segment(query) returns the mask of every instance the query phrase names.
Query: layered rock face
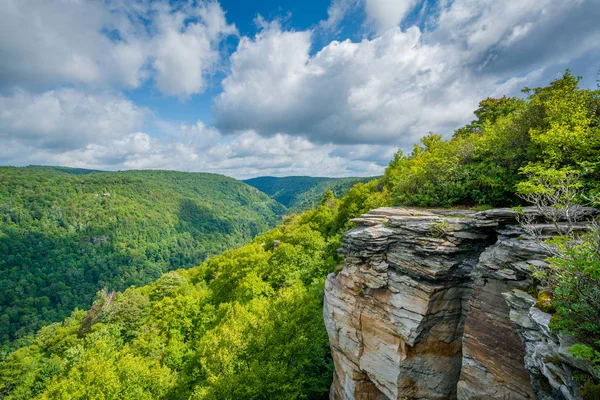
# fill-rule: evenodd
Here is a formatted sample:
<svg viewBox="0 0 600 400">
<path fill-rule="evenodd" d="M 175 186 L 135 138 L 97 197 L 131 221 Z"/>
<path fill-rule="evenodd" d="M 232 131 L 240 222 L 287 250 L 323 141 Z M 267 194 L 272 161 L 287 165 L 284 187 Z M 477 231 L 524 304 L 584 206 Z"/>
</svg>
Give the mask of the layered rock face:
<svg viewBox="0 0 600 400">
<path fill-rule="evenodd" d="M 337 274 L 330 274 L 326 282 L 324 314 L 335 365 L 331 399 L 500 399 L 577 398 L 577 388 L 569 374 L 573 368 L 583 368 L 567 356 L 564 340 L 548 331 L 549 317 L 540 316 L 530 297 L 522 290 L 531 286 L 531 264 L 542 269 L 549 254 L 546 248 L 524 232 L 516 220 L 517 213 L 506 208 L 482 212 L 381 208 L 353 220 L 359 225 L 345 234 L 341 251 L 345 259 L 344 268 Z M 548 367 L 548 361 L 561 358 L 561 366 Z M 552 235 L 552 225 L 540 225 L 541 229 Z"/>
</svg>

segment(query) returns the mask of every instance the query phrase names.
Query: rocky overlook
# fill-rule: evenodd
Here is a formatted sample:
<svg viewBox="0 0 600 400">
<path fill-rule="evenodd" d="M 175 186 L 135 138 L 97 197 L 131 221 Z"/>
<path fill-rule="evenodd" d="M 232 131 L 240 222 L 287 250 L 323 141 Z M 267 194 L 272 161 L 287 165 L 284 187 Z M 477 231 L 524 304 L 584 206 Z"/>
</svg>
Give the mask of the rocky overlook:
<svg viewBox="0 0 600 400">
<path fill-rule="evenodd" d="M 523 229 L 517 220 L 518 212 L 508 209 L 495 209 L 481 212 L 395 208 L 379 208 L 353 220 L 358 226 L 345 234 L 340 252 L 345 258 L 344 269 L 327 277 L 325 294 L 324 315 L 335 366 L 331 399 L 579 399 L 579 389 L 573 377 L 575 369 L 589 372 L 587 364 L 575 359 L 568 353 L 569 339 L 549 331 L 550 315 L 535 307 L 536 300 L 529 293 L 533 293 L 532 267 L 547 268 L 548 249 Z M 537 229 L 545 236 L 556 235 L 556 226 L 543 222 L 533 209 L 527 208 L 523 211 L 537 221 Z"/>
</svg>

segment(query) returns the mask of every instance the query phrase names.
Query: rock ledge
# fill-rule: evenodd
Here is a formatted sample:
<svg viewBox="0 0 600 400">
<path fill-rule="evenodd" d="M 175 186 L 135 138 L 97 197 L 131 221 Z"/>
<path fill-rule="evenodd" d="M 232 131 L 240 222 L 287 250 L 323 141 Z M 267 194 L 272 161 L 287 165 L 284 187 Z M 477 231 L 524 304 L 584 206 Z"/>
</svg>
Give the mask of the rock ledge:
<svg viewBox="0 0 600 400">
<path fill-rule="evenodd" d="M 337 274 L 330 274 L 326 280 L 324 314 L 335 366 L 334 379 L 330 393 L 331 399 L 579 399 L 579 389 L 571 375 L 572 370 L 588 368 L 567 354 L 568 341 L 548 330 L 549 316 L 534 307 L 535 300 L 524 291 L 532 285 L 531 266 L 546 268 L 547 250 L 526 233 L 516 221 L 517 213 L 510 209 L 495 209 L 486 211 L 395 208 L 379 208 L 352 220 L 358 226 L 345 234 L 340 252 L 345 258 L 344 268 Z M 551 225 L 544 225 L 545 235 L 555 234 Z M 535 209 L 526 208 L 524 212 L 535 215 Z"/>
</svg>

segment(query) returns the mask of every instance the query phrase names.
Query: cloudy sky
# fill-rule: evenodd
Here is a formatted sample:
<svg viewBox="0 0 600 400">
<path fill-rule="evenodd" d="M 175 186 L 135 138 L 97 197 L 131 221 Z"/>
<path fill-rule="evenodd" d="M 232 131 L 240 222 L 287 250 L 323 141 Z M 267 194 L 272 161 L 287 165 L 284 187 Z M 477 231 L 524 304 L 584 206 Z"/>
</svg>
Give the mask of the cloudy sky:
<svg viewBox="0 0 600 400">
<path fill-rule="evenodd" d="M 218 1 L 82 0 L 0 0 L 0 164 L 19 166 L 33 164 L 56 165 L 113 170 L 151 168 L 214 172 L 241 178 L 264 175 L 368 176 L 380 174 L 397 148 L 410 149 L 413 143 L 431 130 L 449 137 L 454 129 L 471 120 L 478 101 L 489 96 L 519 95 L 521 87 L 545 85 L 568 68 L 584 78 L 581 86 L 594 88 L 600 75 L 600 0 L 330 0 L 224 0 Z"/>
</svg>

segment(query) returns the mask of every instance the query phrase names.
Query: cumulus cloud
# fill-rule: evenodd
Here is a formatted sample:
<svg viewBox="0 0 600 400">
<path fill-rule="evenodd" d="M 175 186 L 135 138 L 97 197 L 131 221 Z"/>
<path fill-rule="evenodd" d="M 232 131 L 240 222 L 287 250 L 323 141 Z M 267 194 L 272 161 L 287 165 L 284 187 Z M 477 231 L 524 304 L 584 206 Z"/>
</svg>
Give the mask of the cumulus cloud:
<svg viewBox="0 0 600 400">
<path fill-rule="evenodd" d="M 59 89 L 36 94 L 22 90 L 0 97 L 0 165 L 14 165 L 45 164 L 109 170 L 126 169 L 167 169 L 221 173 L 241 178 L 263 175 L 283 175 L 298 174 L 337 176 L 381 174 L 395 148 L 385 147 L 318 145 L 305 138 L 283 134 L 264 137 L 251 130 L 242 132 L 234 136 L 221 134 L 219 130 L 200 121 L 190 124 L 163 121 L 146 109 L 139 107 L 122 96 L 101 92 L 93 93 L 75 89 Z M 160 135 L 146 133 L 146 128 Z"/>
<path fill-rule="evenodd" d="M 241 179 L 264 175 L 284 176 L 288 175 L 337 176 L 347 176 L 351 175 L 370 176 L 381 174 L 386 160 L 381 165 L 379 155 L 372 154 L 373 149 L 341 149 L 332 145 L 318 146 L 305 139 L 286 135 L 276 135 L 270 138 L 265 138 L 251 131 L 242 133 L 234 137 L 224 135 L 200 122 L 195 125 L 182 125 L 178 127 L 180 135 L 158 139 L 143 132 L 126 134 L 120 137 L 84 145 L 78 148 L 58 151 L 38 146 L 34 143 L 13 138 L 0 138 L 0 163 L 19 166 L 33 164 L 65 165 L 74 167 L 109 170 L 126 169 L 165 169 L 221 173 Z M 387 148 L 387 152 L 391 154 L 392 149 Z"/>
<path fill-rule="evenodd" d="M 60 83 L 66 80 L 88 83 L 94 83 L 102 79 L 114 79 L 113 70 L 103 68 L 110 66 L 111 50 L 112 46 L 109 39 L 102 35 L 101 28 L 110 21 L 110 14 L 100 3 L 86 2 L 71 2 L 63 1 L 51 2 L 40 0 L 4 0 L 0 9 L 0 53 L 2 57 L 0 63 L 0 81 L 2 85 L 8 85 L 24 83 L 29 85 L 45 83 Z M 100 57 L 103 52 L 106 56 Z"/>
<path fill-rule="evenodd" d="M 217 126 L 225 132 L 253 130 L 267 137 L 281 132 L 307 138 L 316 143 L 359 144 L 391 144 L 406 147 L 431 130 L 446 134 L 470 119 L 478 101 L 495 93 L 512 76 L 528 76 L 532 80 L 519 83 L 536 84 L 535 78 L 548 77 L 542 73 L 530 74 L 533 70 L 552 70 L 552 65 L 561 65 L 596 50 L 600 39 L 599 13 L 598 0 L 575 0 L 568 2 L 553 0 L 509 0 L 504 2 L 456 0 L 440 11 L 433 30 L 421 31 L 416 25 L 404 30 L 397 26 L 411 6 L 412 2 L 398 2 L 388 21 L 393 27 L 374 37 L 357 42 L 348 40 L 332 42 L 315 53 L 311 53 L 312 31 L 285 31 L 276 25 L 269 26 L 253 38 L 242 38 L 236 51 L 231 57 L 231 72 L 222 82 L 223 92 L 215 99 L 214 110 Z M 372 16 L 385 2 L 371 2 Z"/>
<path fill-rule="evenodd" d="M 591 76 L 591 86 L 599 69 L 600 27 L 600 0 L 463 0 L 432 2 L 425 0 L 332 0 L 327 18 L 310 31 L 286 30 L 280 24 L 260 20 L 261 30 L 252 37 L 242 37 L 230 58 L 220 94 L 214 98 L 213 114 L 216 125 L 169 122 L 128 100 L 119 90 L 153 84 L 161 94 L 185 99 L 206 90 L 214 73 L 223 69 L 223 41 L 239 34 L 218 2 L 212 1 L 33 0 L 0 0 L 0 164 L 55 164 L 104 169 L 155 168 L 218 172 L 238 177 L 301 174 L 336 176 L 380 174 L 398 147 L 407 149 L 429 131 L 448 134 L 471 118 L 479 100 L 488 96 L 516 95 L 521 87 L 545 84 L 570 65 L 578 73 Z M 357 26 L 364 39 L 336 41 L 315 48 L 333 30 L 340 28 L 348 15 L 365 20 Z"/>
<path fill-rule="evenodd" d="M 478 94 L 465 95 L 463 90 L 470 85 L 467 77 L 451 69 L 460 63 L 459 56 L 438 46 L 422 46 L 420 42 L 421 34 L 417 27 L 403 32 L 396 27 L 376 38 L 356 43 L 350 41 L 332 42 L 313 56 L 308 56 L 311 40 L 310 32 L 287 32 L 275 27 L 264 30 L 253 39 L 244 38 L 231 58 L 232 72 L 223 82 L 223 91 L 215 101 L 214 112 L 218 127 L 227 132 L 252 129 L 266 136 L 281 132 L 307 137 L 316 143 L 409 143 L 419 137 L 427 124 L 437 128 L 457 124 L 472 110 L 478 99 Z"/>
<path fill-rule="evenodd" d="M 60 151 L 78 148 L 89 143 L 96 143 L 118 138 L 142 127 L 144 118 L 148 111 L 135 105 L 130 101 L 120 96 L 101 94 L 88 94 L 72 89 L 59 89 L 36 94 L 20 90 L 10 95 L 0 96 L 0 138 L 6 140 L 10 139 L 29 144 L 37 148 L 56 149 Z"/>
<path fill-rule="evenodd" d="M 333 0 L 327 10 L 328 18 L 319 22 L 319 27 L 323 29 L 328 30 L 336 29 L 348 13 L 351 10 L 356 7 L 360 4 L 362 0 Z"/>
<path fill-rule="evenodd" d="M 387 163 L 382 154 L 392 154 L 390 148 L 376 152 L 370 148 L 342 148 L 332 145 L 317 145 L 304 138 L 279 133 L 267 139 L 253 131 L 242 132 L 235 136 L 223 135 L 215 128 L 198 121 L 194 124 L 177 123 L 160 120 L 146 109 L 139 107 L 121 96 L 99 92 L 91 93 L 74 89 L 60 89 L 37 94 L 20 90 L 8 95 L 0 96 L 0 165 L 14 165 L 45 164 L 109 170 L 124 169 L 169 169 L 220 173 L 241 178 L 263 175 L 282 175 L 299 174 L 336 176 L 380 174 Z M 144 128 L 149 128 L 161 135 L 149 135 Z"/>
<path fill-rule="evenodd" d="M 358 10 L 363 11 L 366 17 L 365 23 L 376 32 L 380 32 L 399 25 L 412 8 L 416 6 L 418 0 L 333 0 L 327 11 L 328 15 L 328 19 L 320 21 L 319 27 L 326 30 L 331 30 L 337 28 L 347 15 Z"/>
<path fill-rule="evenodd" d="M 218 3 L 211 3 L 200 7 L 187 7 L 182 11 L 171 13 L 163 13 L 159 18 L 158 24 L 159 34 L 154 38 L 155 56 L 153 65 L 157 72 L 156 79 L 158 88 L 163 94 L 185 96 L 202 92 L 206 85 L 205 80 L 207 73 L 212 73 L 220 58 L 220 53 L 217 45 L 223 37 L 237 33 L 235 26 L 227 24 L 224 12 Z M 185 24 L 186 20 L 195 16 L 200 22 Z"/>
<path fill-rule="evenodd" d="M 13 87 L 44 88 L 65 84 L 84 84 L 98 87 L 109 85 L 128 88 L 138 87 L 150 77 L 154 77 L 158 88 L 163 94 L 184 97 L 201 92 L 206 88 L 205 78 L 212 73 L 220 60 L 220 44 L 225 37 L 237 33 L 235 26 L 227 23 L 224 12 L 217 2 L 182 3 L 154 2 L 121 2 L 82 0 L 77 1 L 65 0 L 48 1 L 42 0 L 4 0 L 0 12 L 0 90 Z"/>
<path fill-rule="evenodd" d="M 365 0 L 365 7 L 367 15 L 370 21 L 375 24 L 379 30 L 385 30 L 399 25 L 408 12 L 415 6 L 417 0 Z"/>
</svg>

